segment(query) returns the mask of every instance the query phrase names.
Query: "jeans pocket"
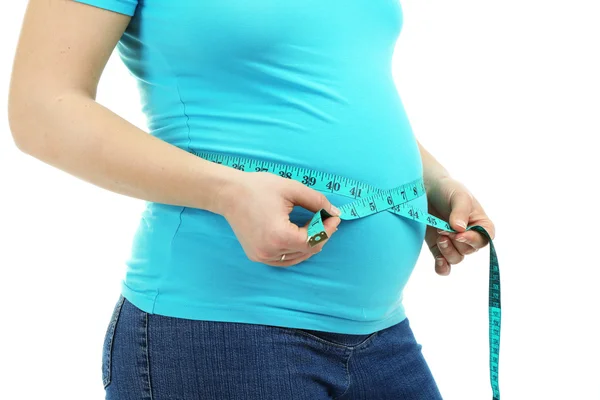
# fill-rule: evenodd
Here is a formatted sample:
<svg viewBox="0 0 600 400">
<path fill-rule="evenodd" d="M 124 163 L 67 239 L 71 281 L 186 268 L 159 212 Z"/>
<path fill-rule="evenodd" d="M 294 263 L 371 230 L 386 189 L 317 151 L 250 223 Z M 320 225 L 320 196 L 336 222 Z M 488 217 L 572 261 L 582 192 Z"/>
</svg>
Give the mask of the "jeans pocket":
<svg viewBox="0 0 600 400">
<path fill-rule="evenodd" d="M 326 345 L 344 348 L 350 348 L 360 346 L 377 336 L 378 332 L 374 332 L 370 334 L 349 334 L 335 333 L 323 331 L 297 328 L 291 328 L 293 332 Z"/>
<path fill-rule="evenodd" d="M 105 334 L 102 355 L 102 378 L 104 389 L 111 383 L 111 374 L 112 350 L 116 327 L 121 311 L 125 299 L 121 294 L 113 310 L 110 321 Z"/>
</svg>

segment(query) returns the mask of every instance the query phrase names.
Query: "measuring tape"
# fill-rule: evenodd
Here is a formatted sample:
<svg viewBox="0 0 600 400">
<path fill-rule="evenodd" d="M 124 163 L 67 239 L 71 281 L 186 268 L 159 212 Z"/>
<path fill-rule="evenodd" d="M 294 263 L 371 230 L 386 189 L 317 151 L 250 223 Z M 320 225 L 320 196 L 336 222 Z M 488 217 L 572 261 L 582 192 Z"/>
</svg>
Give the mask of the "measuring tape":
<svg viewBox="0 0 600 400">
<path fill-rule="evenodd" d="M 320 192 L 333 193 L 355 199 L 355 201 L 339 207 L 341 220 L 351 220 L 366 217 L 381 212 L 386 211 L 450 232 L 456 232 L 448 223 L 409 204 L 413 200 L 426 194 L 423 179 L 419 178 L 392 189 L 383 190 L 356 180 L 329 173 L 321 172 L 309 169 L 248 158 L 210 152 L 191 152 L 193 154 L 206 160 L 248 172 L 269 172 L 285 178 L 292 179 Z M 494 400 L 499 400 L 498 370 L 501 318 L 500 277 L 498 261 L 493 243 L 490 236 L 482 226 L 474 225 L 466 228 L 466 230 L 474 230 L 486 236 L 489 241 L 490 251 L 489 282 L 489 335 L 490 357 L 490 379 Z M 332 216 L 326 211 L 322 209 L 314 214 L 309 224 L 307 242 L 312 247 L 328 238 L 322 220 Z"/>
</svg>

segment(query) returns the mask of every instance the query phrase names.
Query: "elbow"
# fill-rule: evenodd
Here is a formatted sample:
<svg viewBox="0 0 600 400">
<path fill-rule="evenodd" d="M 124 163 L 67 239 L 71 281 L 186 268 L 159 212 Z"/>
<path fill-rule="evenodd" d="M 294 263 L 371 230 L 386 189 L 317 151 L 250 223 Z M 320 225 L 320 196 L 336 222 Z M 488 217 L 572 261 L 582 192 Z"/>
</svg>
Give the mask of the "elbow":
<svg viewBox="0 0 600 400">
<path fill-rule="evenodd" d="M 11 91 L 8 101 L 8 122 L 14 143 L 19 150 L 34 157 L 38 158 L 48 151 L 51 128 L 55 122 L 57 109 L 55 105 L 63 100 L 62 96 L 55 96 L 52 98 L 54 94 L 49 94 L 33 91 L 27 93 Z"/>
<path fill-rule="evenodd" d="M 21 91 L 11 90 L 8 99 L 8 121 L 13 140 L 17 148 L 23 152 L 36 158 L 43 159 L 54 156 L 58 145 L 60 146 L 58 133 L 67 125 L 73 104 L 73 100 L 80 101 L 82 97 L 80 93 L 63 90 L 39 90 Z"/>
<path fill-rule="evenodd" d="M 11 91 L 9 94 L 8 103 L 8 122 L 10 131 L 12 135 L 13 141 L 18 149 L 25 153 L 29 153 L 31 145 L 33 133 L 29 128 L 28 119 L 36 118 L 35 113 L 32 113 L 32 108 L 27 99 L 23 98 L 26 96 Z"/>
</svg>

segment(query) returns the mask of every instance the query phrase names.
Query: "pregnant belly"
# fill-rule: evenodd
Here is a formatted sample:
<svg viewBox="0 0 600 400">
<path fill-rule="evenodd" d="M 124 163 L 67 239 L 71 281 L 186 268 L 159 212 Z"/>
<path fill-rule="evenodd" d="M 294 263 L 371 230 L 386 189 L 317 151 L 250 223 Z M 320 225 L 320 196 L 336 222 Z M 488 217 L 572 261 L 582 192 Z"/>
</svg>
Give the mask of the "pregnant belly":
<svg viewBox="0 0 600 400">
<path fill-rule="evenodd" d="M 194 296 L 204 303 L 215 302 L 222 304 L 248 303 L 269 304 L 276 308 L 291 308 L 312 313 L 335 313 L 338 318 L 379 321 L 392 314 L 401 301 L 401 295 L 421 251 L 426 225 L 385 211 L 357 220 L 343 221 L 322 252 L 297 265 L 287 268 L 279 268 L 252 262 L 245 255 L 231 228 L 223 217 L 202 210 L 186 208 L 181 215 L 181 223 L 171 245 L 169 265 L 173 274 L 187 277 L 179 282 Z M 401 157 L 396 157 L 389 145 L 378 153 L 368 153 L 366 163 L 359 161 L 345 169 L 355 171 L 343 175 L 350 177 L 362 175 L 362 180 L 383 189 L 393 188 L 419 177 L 421 170 L 420 158 L 414 150 L 412 136 L 407 135 L 404 147 L 400 144 L 403 138 L 400 131 L 392 146 L 399 146 Z M 312 212 L 296 206 L 290 216 L 291 221 L 302 226 L 313 216 Z M 332 204 L 340 206 L 354 200 L 334 193 L 325 193 Z M 427 198 L 423 195 L 410 203 L 427 212 Z M 214 291 L 201 291 L 201 287 L 219 288 L 217 299 Z"/>
<path fill-rule="evenodd" d="M 153 222 L 147 218 L 138 235 L 144 248 L 163 249 L 162 270 L 153 273 L 161 276 L 161 297 L 176 292 L 191 303 L 212 304 L 216 307 L 243 305 L 289 309 L 310 313 L 322 313 L 352 320 L 379 321 L 391 315 L 401 302 L 401 294 L 420 254 L 425 233 L 426 225 L 385 211 L 357 220 L 343 221 L 322 252 L 297 265 L 287 268 L 279 268 L 249 261 L 227 222 L 222 216 L 198 209 L 164 206 L 152 214 L 154 218 L 164 214 L 164 222 Z M 360 118 L 342 117 L 334 124 L 329 121 L 315 123 L 306 121 L 297 129 L 267 125 L 253 126 L 233 124 L 217 133 L 209 127 L 192 131 L 191 146 L 192 150 L 222 152 L 323 171 L 365 182 L 381 189 L 392 189 L 422 176 L 422 164 L 417 144 L 403 109 L 399 103 L 391 101 L 377 109 L 362 107 Z M 290 220 L 302 226 L 313 216 L 312 212 L 296 207 L 290 215 Z M 332 193 L 325 193 L 332 203 L 339 206 L 354 200 Z M 427 199 L 423 196 L 410 203 L 427 212 Z M 145 250 L 140 246 L 136 260 L 143 259 Z M 135 266 L 130 261 L 130 273 Z"/>
<path fill-rule="evenodd" d="M 222 307 L 225 303 L 233 307 L 242 304 L 246 307 L 253 304 L 313 313 L 322 313 L 352 320 L 379 321 L 393 313 L 401 301 L 401 293 L 414 267 L 422 246 L 426 225 L 384 211 L 358 220 L 342 221 L 338 230 L 325 245 L 323 251 L 292 267 L 280 268 L 249 261 L 224 217 L 201 210 L 186 208 L 181 215 L 181 224 L 169 248 L 168 273 L 173 279 L 162 280 L 173 285 L 161 288 L 161 293 L 176 292 L 194 302 Z M 290 216 L 293 222 L 302 225 L 313 215 L 305 210 L 295 209 Z M 341 202 L 337 195 L 327 195 L 333 203 Z M 415 200 L 422 209 L 426 209 L 426 202 Z"/>
</svg>

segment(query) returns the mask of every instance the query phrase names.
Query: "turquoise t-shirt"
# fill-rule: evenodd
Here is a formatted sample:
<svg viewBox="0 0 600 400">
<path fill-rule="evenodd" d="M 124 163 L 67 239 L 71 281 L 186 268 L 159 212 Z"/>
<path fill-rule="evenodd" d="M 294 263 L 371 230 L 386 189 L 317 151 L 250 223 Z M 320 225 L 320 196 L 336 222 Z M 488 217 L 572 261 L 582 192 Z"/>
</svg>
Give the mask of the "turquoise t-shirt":
<svg viewBox="0 0 600 400">
<path fill-rule="evenodd" d="M 402 11 L 398 0 L 140 0 L 75 0 L 84 3 L 133 16 L 117 47 L 123 61 L 137 81 L 150 134 L 187 151 L 212 151 L 305 167 L 353 178 L 383 189 L 393 188 L 423 176 L 419 150 L 393 79 L 391 65 L 395 46 L 402 24 Z M 122 285 L 122 295 L 145 312 L 184 318 L 262 324 L 365 335 L 391 326 L 406 318 L 401 295 L 422 249 L 426 225 L 386 212 L 353 221 L 343 221 L 322 252 L 293 267 L 279 268 L 249 260 L 224 217 L 201 209 L 146 202 L 133 243 Z M 302 226 L 313 214 L 297 206 L 289 218 Z M 353 200 L 333 194 L 326 195 L 334 205 L 343 205 Z M 412 203 L 427 212 L 427 199 L 423 195 Z"/>
</svg>

